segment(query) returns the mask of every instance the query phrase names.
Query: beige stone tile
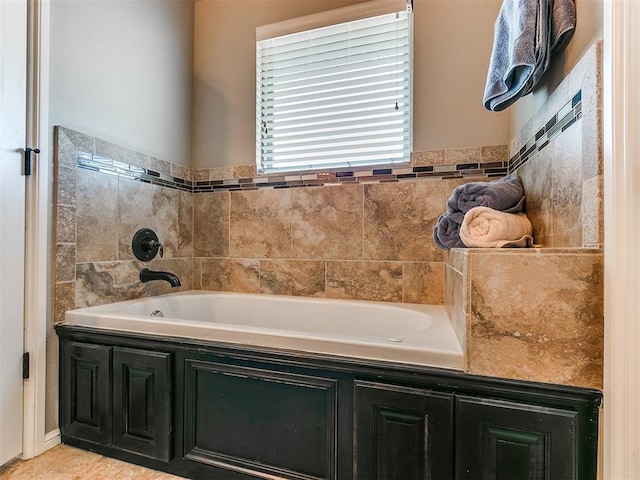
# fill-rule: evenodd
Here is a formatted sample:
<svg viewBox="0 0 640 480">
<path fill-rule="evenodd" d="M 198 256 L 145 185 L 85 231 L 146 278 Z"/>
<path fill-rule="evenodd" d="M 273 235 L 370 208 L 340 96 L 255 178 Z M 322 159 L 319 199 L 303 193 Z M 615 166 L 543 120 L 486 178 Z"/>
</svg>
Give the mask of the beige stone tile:
<svg viewBox="0 0 640 480">
<path fill-rule="evenodd" d="M 444 270 L 444 263 L 440 262 L 405 262 L 403 274 L 403 302 L 410 303 L 414 303 L 440 305 L 444 304 L 444 283 L 445 279 Z"/>
<path fill-rule="evenodd" d="M 76 205 L 76 167 L 68 168 L 60 166 L 57 170 L 56 187 L 56 204 L 61 205 L 69 205 L 71 206 Z"/>
<path fill-rule="evenodd" d="M 579 120 L 552 141 L 554 150 L 556 154 L 551 163 L 553 175 L 552 196 L 553 207 L 552 220 L 553 247 L 582 247 L 582 121 Z"/>
<path fill-rule="evenodd" d="M 210 169 L 208 170 L 209 174 L 209 180 L 223 180 L 230 179 L 234 178 L 234 167 L 228 166 L 230 167 L 221 167 Z"/>
<path fill-rule="evenodd" d="M 130 261 L 100 262 L 92 263 L 76 263 L 76 303 L 78 308 L 98 305 L 162 294 L 184 291 L 192 289 L 192 260 L 185 258 L 156 259 L 150 262 Z M 167 281 L 157 280 L 145 283 L 140 282 L 140 272 L 144 267 L 156 271 L 165 271 L 177 275 L 181 283 L 181 287 L 172 287 Z"/>
<path fill-rule="evenodd" d="M 56 243 L 76 243 L 76 208 L 72 206 L 58 206 L 56 210 Z"/>
<path fill-rule="evenodd" d="M 587 246 L 602 245 L 604 238 L 604 222 L 602 176 L 589 179 L 583 183 L 582 194 L 582 245 Z"/>
<path fill-rule="evenodd" d="M 202 290 L 227 291 L 249 293 L 260 293 L 260 278 L 259 280 L 260 268 L 259 261 L 255 259 L 235 259 L 213 258 L 203 258 L 201 261 L 202 277 Z"/>
<path fill-rule="evenodd" d="M 303 188 L 292 190 L 293 223 L 292 228 L 292 246 L 294 258 L 309 259 L 362 259 L 363 197 L 363 185 L 344 185 L 333 187 Z"/>
<path fill-rule="evenodd" d="M 482 160 L 482 147 L 467 147 L 465 148 L 451 149 L 445 150 L 446 164 L 480 163 Z"/>
<path fill-rule="evenodd" d="M 193 282 L 192 286 L 194 290 L 202 290 L 202 259 L 195 256 L 192 260 L 192 282 Z"/>
<path fill-rule="evenodd" d="M 435 261 L 442 261 L 444 255 L 435 245 L 432 238 L 432 231 L 437 218 L 444 210 L 445 198 L 444 183 L 440 180 L 422 180 L 397 183 L 368 184 L 364 186 L 364 258 L 374 260 Z"/>
<path fill-rule="evenodd" d="M 75 297 L 75 282 L 55 283 L 55 308 L 54 321 L 55 323 L 64 321 L 64 315 L 67 310 L 71 310 L 76 308 Z"/>
<path fill-rule="evenodd" d="M 490 162 L 503 161 L 507 161 L 509 158 L 509 145 L 496 145 L 494 146 L 485 146 L 481 147 L 481 158 L 482 158 L 481 162 L 486 163 Z"/>
<path fill-rule="evenodd" d="M 321 261 L 301 260 L 260 260 L 260 293 L 282 295 L 317 297 L 325 297 L 325 262 Z"/>
<path fill-rule="evenodd" d="M 445 268 L 444 305 L 457 337 L 464 351 L 466 340 L 467 332 L 466 325 L 466 315 L 464 307 L 465 292 L 464 285 L 464 278 L 462 274 L 447 265 Z"/>
<path fill-rule="evenodd" d="M 171 163 L 167 161 L 156 158 L 152 156 L 149 159 L 149 168 L 154 171 L 170 175 L 171 173 Z"/>
<path fill-rule="evenodd" d="M 509 253 L 476 255 L 470 258 L 471 283 L 470 336 L 467 340 L 470 369 L 474 373 L 503 377 L 596 388 L 602 388 L 603 322 L 603 275 L 602 254 L 521 254 Z"/>
<path fill-rule="evenodd" d="M 220 192 L 216 193 L 199 193 L 193 195 L 193 200 L 194 208 L 193 213 L 194 217 L 193 222 L 193 251 L 195 256 L 202 257 L 227 257 L 229 254 L 229 212 L 230 196 L 229 192 Z"/>
<path fill-rule="evenodd" d="M 326 268 L 326 297 L 331 298 L 366 300 L 397 302 L 402 302 L 402 291 L 403 275 L 401 262 L 327 261 Z"/>
<path fill-rule="evenodd" d="M 120 162 L 125 162 L 125 151 L 124 147 L 119 145 L 115 144 L 96 138 L 95 141 L 95 154 L 98 156 Z"/>
<path fill-rule="evenodd" d="M 461 274 L 465 274 L 465 267 L 466 261 L 467 249 L 461 249 L 457 248 L 445 251 L 445 263 L 456 271 Z"/>
<path fill-rule="evenodd" d="M 446 164 L 445 151 L 443 150 L 430 150 L 428 151 L 423 151 L 413 152 L 411 156 L 411 163 L 415 166 L 422 166 L 441 165 Z"/>
<path fill-rule="evenodd" d="M 584 181 L 603 174 L 603 159 L 602 112 L 601 108 L 587 112 L 583 112 L 581 121 L 582 125 L 582 177 Z"/>
<path fill-rule="evenodd" d="M 196 181 L 208 181 L 210 178 L 210 169 L 196 169 L 194 170 L 193 171 L 193 180 Z"/>
<path fill-rule="evenodd" d="M 291 235 L 292 213 L 291 191 L 287 189 L 263 189 L 263 190 L 231 192 L 230 223 L 230 256 L 244 258 L 291 258 Z"/>
<path fill-rule="evenodd" d="M 69 137 L 64 129 L 60 127 L 55 127 L 55 158 L 56 166 L 59 167 L 76 168 L 77 154 L 77 147 Z"/>
<path fill-rule="evenodd" d="M 164 258 L 172 258 L 177 255 L 179 230 L 178 223 L 179 191 L 163 187 L 125 179 L 119 179 L 118 198 L 118 260 L 134 260 L 131 244 L 134 235 L 141 228 L 150 228 L 156 233 L 164 248 Z"/>
<path fill-rule="evenodd" d="M 94 137 L 63 127 L 60 128 L 78 150 L 89 153 L 95 153 L 95 141 Z M 75 159 L 73 163 L 75 166 Z"/>
<path fill-rule="evenodd" d="M 152 296 L 190 290 L 194 289 L 192 278 L 193 272 L 192 268 L 193 266 L 191 258 L 167 258 L 161 259 L 157 258 L 148 263 L 135 262 L 134 264 L 138 271 L 145 267 L 157 271 L 163 271 L 172 273 L 180 279 L 181 287 L 172 287 L 168 282 L 160 280 L 148 282 L 144 284 L 145 291 L 144 296 Z"/>
<path fill-rule="evenodd" d="M 192 171 L 190 167 L 185 166 L 177 164 L 171 164 L 171 176 L 191 181 L 192 179 Z"/>
<path fill-rule="evenodd" d="M 535 242 L 546 247 L 551 246 L 553 204 L 552 199 L 552 184 L 553 180 L 551 162 L 556 152 L 553 141 L 535 157 L 519 168 L 517 172 L 523 183 L 526 202 L 525 207 L 527 216 L 532 223 Z"/>
<path fill-rule="evenodd" d="M 75 301 L 78 308 L 93 306 L 144 297 L 147 291 L 146 287 L 139 279 L 139 272 L 145 265 L 137 261 L 122 261 L 118 262 L 76 263 L 76 288 Z"/>
<path fill-rule="evenodd" d="M 177 257 L 192 257 L 193 255 L 194 218 L 194 194 L 189 192 L 179 191 L 178 194 L 178 244 Z"/>
<path fill-rule="evenodd" d="M 76 245 L 72 244 L 56 244 L 56 259 L 55 282 L 71 282 L 75 280 Z"/>
<path fill-rule="evenodd" d="M 132 150 L 125 147 L 124 152 L 124 162 L 130 165 L 145 168 L 149 168 L 149 155 Z"/>
<path fill-rule="evenodd" d="M 242 165 L 233 167 L 233 178 L 252 178 L 256 176 L 256 164 L 250 164 L 248 165 Z"/>
<path fill-rule="evenodd" d="M 117 234 L 118 228 L 117 218 L 118 206 L 118 178 L 113 176 L 84 169 L 78 169 L 76 194 L 77 202 L 77 262 L 103 261 L 116 260 L 118 244 Z"/>
</svg>

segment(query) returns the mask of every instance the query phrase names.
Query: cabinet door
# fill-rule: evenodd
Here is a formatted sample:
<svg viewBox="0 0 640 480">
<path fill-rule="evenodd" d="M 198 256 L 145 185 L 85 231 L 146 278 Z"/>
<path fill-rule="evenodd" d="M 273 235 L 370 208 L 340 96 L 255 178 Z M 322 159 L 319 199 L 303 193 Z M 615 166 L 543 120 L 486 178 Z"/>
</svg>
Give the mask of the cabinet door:
<svg viewBox="0 0 640 480">
<path fill-rule="evenodd" d="M 184 443 L 185 459 L 219 469 L 219 478 L 239 478 L 235 475 L 243 474 L 252 478 L 283 478 L 303 480 L 336 479 L 337 399 L 338 383 L 335 379 L 244 366 L 214 363 L 188 359 L 185 363 L 185 407 Z M 210 478 L 218 478 L 212 474 Z"/>
<path fill-rule="evenodd" d="M 171 372 L 171 355 L 166 353 L 124 348 L 113 348 L 113 406 L 114 410 L 113 425 L 113 445 L 118 448 L 167 462 L 170 458 L 171 434 L 172 429 L 171 414 L 172 377 Z"/>
<path fill-rule="evenodd" d="M 103 445 L 109 445 L 111 441 L 111 396 L 110 381 L 111 347 L 75 342 L 63 342 L 60 357 L 61 427 L 62 436 L 72 437 Z"/>
<path fill-rule="evenodd" d="M 528 480 L 559 479 L 568 480 L 577 478 L 576 471 L 576 447 L 577 443 L 576 412 L 512 402 L 460 396 L 456 401 L 456 479 L 499 479 Z"/>
<path fill-rule="evenodd" d="M 452 477 L 453 461 L 453 426 L 452 421 L 453 395 L 428 391 L 420 389 L 366 382 L 355 381 L 355 417 L 354 450 L 356 471 L 354 476 L 359 480 L 374 480 L 448 479 Z"/>
</svg>

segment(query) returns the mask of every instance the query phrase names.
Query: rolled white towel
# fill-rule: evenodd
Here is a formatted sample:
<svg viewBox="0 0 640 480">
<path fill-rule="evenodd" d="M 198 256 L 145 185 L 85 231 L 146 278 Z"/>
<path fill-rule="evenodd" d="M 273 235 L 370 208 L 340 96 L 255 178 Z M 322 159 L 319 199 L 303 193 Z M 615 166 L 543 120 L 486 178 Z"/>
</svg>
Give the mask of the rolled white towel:
<svg viewBox="0 0 640 480">
<path fill-rule="evenodd" d="M 466 213 L 459 232 L 461 239 L 467 247 L 488 248 L 519 247 L 533 246 L 533 231 L 532 224 L 524 213 L 515 214 L 503 212 L 487 207 L 474 207 Z"/>
</svg>

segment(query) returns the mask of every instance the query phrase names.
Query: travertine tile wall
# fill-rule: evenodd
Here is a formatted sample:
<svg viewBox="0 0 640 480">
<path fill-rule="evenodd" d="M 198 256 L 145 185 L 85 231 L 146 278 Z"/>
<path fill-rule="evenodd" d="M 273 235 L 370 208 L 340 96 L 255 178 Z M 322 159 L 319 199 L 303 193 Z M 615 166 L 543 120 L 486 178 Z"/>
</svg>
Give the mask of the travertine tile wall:
<svg viewBox="0 0 640 480">
<path fill-rule="evenodd" d="M 567 106 L 571 107 L 571 100 L 579 91 L 581 107 L 576 120 L 539 150 L 524 165 L 517 169 L 525 187 L 527 213 L 533 224 L 536 242 L 545 247 L 601 247 L 603 242 L 602 131 L 602 76 L 601 72 L 602 41 L 593 45 L 553 93 L 548 100 L 511 143 L 511 158 L 543 133 L 550 120 L 560 122 L 562 117 L 570 116 Z"/>
<path fill-rule="evenodd" d="M 445 272 L 445 306 L 461 343 L 465 345 L 467 370 L 479 374 L 597 388 L 602 388 L 603 326 L 603 237 L 601 77 L 600 70 L 602 45 L 599 41 L 586 54 L 511 144 L 510 167 L 515 167 L 523 182 L 526 198 L 526 212 L 533 224 L 535 241 L 545 248 L 521 250 L 458 249 L 447 252 Z M 550 131 L 555 135 L 549 142 L 545 138 Z"/>
<path fill-rule="evenodd" d="M 165 258 L 154 260 L 148 267 L 178 273 L 184 289 L 197 288 L 227 291 L 436 304 L 444 303 L 444 273 L 443 252 L 436 249 L 430 236 L 436 219 L 444 210 L 447 194 L 459 183 L 505 174 L 507 161 L 507 145 L 414 153 L 411 165 L 397 169 L 315 174 L 282 178 L 256 177 L 253 165 L 224 169 L 196 170 L 194 179 L 190 170 L 59 126 L 56 130 L 56 186 L 56 298 L 55 321 L 62 321 L 66 310 L 168 292 L 171 288 L 164 282 L 139 283 L 138 274 L 144 265 L 133 257 L 130 245 L 134 232 L 143 227 L 155 229 L 165 247 Z"/>
<path fill-rule="evenodd" d="M 192 288 L 192 262 L 193 194 L 118 176 L 110 172 L 77 168 L 77 158 L 81 154 L 110 159 L 114 165 L 127 164 L 169 173 L 173 169 L 176 176 L 190 176 L 190 170 L 68 129 L 57 127 L 55 132 L 56 152 L 56 234 L 55 307 L 54 322 L 63 321 L 65 310 L 168 292 L 171 287 L 164 282 L 140 283 L 138 276 L 144 265 L 133 257 L 131 246 L 133 235 L 140 227 L 154 228 L 164 245 L 164 258 L 153 261 L 147 265 L 153 269 L 172 271 L 180 277 L 183 290 Z"/>
</svg>

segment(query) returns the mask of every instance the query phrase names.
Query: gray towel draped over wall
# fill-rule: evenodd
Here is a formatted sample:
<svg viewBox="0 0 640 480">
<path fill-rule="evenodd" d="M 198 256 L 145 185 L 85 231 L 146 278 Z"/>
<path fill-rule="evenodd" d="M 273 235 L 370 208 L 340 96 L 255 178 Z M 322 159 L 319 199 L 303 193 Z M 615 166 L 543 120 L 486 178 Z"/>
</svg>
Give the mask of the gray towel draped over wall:
<svg viewBox="0 0 640 480">
<path fill-rule="evenodd" d="M 494 28 L 494 43 L 489 66 L 483 101 L 485 108 L 492 111 L 501 111 L 511 105 L 519 98 L 532 92 L 535 86 L 549 66 L 551 56 L 561 52 L 569 42 L 575 30 L 576 22 L 576 13 L 574 0 L 503 0 Z"/>
</svg>

